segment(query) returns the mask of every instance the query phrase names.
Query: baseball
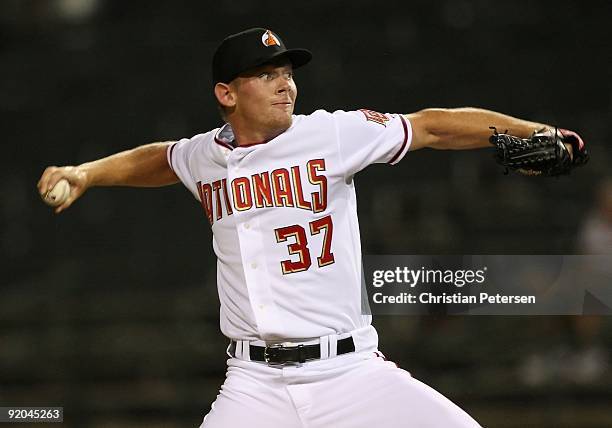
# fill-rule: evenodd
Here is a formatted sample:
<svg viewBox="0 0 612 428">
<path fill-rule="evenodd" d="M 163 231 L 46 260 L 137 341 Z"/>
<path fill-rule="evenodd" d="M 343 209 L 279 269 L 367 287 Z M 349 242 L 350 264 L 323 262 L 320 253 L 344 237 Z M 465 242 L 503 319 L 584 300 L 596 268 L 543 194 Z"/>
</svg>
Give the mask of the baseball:
<svg viewBox="0 0 612 428">
<path fill-rule="evenodd" d="M 70 184 L 66 179 L 62 179 L 57 182 L 55 186 L 45 195 L 44 200 L 47 204 L 53 207 L 59 206 L 66 201 L 70 194 Z"/>
</svg>

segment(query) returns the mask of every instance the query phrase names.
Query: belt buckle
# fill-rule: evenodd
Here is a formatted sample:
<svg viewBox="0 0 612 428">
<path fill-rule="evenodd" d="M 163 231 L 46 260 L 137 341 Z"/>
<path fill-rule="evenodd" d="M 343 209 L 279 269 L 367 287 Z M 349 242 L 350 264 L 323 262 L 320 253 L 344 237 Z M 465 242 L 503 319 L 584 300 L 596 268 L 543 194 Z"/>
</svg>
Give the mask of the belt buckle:
<svg viewBox="0 0 612 428">
<path fill-rule="evenodd" d="M 287 361 L 280 362 L 270 361 L 270 359 L 274 357 L 274 351 L 278 350 L 291 349 L 298 349 L 298 353 L 304 345 L 300 344 L 296 345 L 291 342 L 283 342 L 283 343 L 268 345 L 264 348 L 264 360 L 268 365 L 272 366 L 276 366 L 301 365 L 301 362 Z"/>
</svg>

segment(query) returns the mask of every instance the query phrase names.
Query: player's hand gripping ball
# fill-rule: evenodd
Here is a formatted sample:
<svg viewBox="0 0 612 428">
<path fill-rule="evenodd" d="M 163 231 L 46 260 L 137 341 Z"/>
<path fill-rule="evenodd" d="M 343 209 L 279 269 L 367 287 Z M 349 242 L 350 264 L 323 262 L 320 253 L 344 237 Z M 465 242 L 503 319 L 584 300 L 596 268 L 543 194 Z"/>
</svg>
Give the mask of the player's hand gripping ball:
<svg viewBox="0 0 612 428">
<path fill-rule="evenodd" d="M 62 204 L 67 200 L 70 195 L 70 186 L 69 182 L 65 179 L 60 179 L 56 184 L 51 190 L 44 195 L 43 199 L 49 206 L 56 207 Z"/>
</svg>

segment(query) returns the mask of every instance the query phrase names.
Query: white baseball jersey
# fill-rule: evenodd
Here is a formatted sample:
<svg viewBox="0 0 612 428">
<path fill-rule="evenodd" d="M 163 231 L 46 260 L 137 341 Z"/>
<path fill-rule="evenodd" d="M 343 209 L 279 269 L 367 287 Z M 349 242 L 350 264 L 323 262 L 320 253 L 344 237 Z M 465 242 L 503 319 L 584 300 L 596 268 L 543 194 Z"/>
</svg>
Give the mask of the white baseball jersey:
<svg viewBox="0 0 612 428">
<path fill-rule="evenodd" d="M 230 125 L 180 141 L 168 147 L 168 161 L 175 173 L 201 204 L 213 230 L 213 246 L 217 259 L 217 278 L 220 301 L 220 323 L 223 334 L 232 339 L 276 341 L 314 338 L 369 328 L 372 318 L 361 314 L 361 247 L 353 175 L 373 163 L 397 163 L 407 153 L 413 135 L 410 123 L 403 115 L 378 113 L 369 110 L 328 112 L 319 110 L 309 115 L 295 115 L 290 128 L 272 140 L 255 145 L 235 146 Z"/>
</svg>

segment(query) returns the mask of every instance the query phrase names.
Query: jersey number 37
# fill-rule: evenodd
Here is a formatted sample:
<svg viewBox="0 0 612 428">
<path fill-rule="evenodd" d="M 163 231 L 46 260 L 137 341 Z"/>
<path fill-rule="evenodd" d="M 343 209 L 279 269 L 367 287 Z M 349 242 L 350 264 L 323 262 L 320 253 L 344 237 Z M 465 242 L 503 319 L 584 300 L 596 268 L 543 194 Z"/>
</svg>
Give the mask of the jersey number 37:
<svg viewBox="0 0 612 428">
<path fill-rule="evenodd" d="M 294 240 L 287 245 L 289 254 L 298 256 L 298 260 L 284 260 L 280 262 L 283 274 L 289 274 L 308 270 L 312 264 L 307 235 L 304 227 L 296 224 L 275 229 L 275 233 L 277 242 L 286 242 L 290 237 Z M 309 222 L 310 236 L 317 235 L 323 232 L 323 244 L 320 254 L 317 258 L 318 266 L 323 267 L 334 263 L 334 256 L 331 250 L 331 245 L 333 233 L 333 225 L 331 216 L 329 215 L 322 218 Z"/>
</svg>

